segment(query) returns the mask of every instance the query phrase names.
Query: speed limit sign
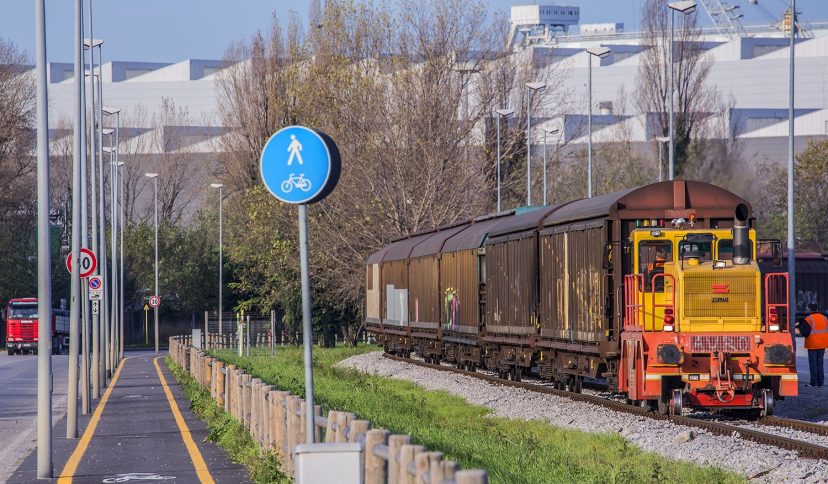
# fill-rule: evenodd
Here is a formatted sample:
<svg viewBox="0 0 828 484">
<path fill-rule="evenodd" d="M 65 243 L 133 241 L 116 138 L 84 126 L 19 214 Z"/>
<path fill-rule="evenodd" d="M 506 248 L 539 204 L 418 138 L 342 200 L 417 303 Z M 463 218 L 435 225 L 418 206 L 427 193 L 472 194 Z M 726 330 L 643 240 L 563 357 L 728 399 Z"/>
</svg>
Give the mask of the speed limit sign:
<svg viewBox="0 0 828 484">
<path fill-rule="evenodd" d="M 149 305 L 154 308 L 156 308 L 160 306 L 161 301 L 160 297 L 154 295 L 149 298 Z"/>
<path fill-rule="evenodd" d="M 80 278 L 86 278 L 93 274 L 97 266 L 97 260 L 95 254 L 90 249 L 84 248 L 80 248 L 80 267 L 81 271 Z M 66 262 L 67 270 L 72 274 L 72 251 L 67 255 Z"/>
</svg>

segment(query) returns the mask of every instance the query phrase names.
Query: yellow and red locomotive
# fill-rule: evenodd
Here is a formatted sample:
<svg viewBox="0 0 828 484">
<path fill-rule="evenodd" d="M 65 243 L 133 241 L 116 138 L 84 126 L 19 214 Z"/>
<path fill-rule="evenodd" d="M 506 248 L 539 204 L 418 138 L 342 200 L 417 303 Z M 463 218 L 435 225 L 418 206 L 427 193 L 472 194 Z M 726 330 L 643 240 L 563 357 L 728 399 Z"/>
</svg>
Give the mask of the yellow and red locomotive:
<svg viewBox="0 0 828 484">
<path fill-rule="evenodd" d="M 698 181 L 670 181 L 548 207 L 527 207 L 421 233 L 393 242 L 367 259 L 366 325 L 388 352 L 405 355 L 416 353 L 431 361 L 448 361 L 465 368 L 486 368 L 512 380 L 530 372 L 577 392 L 585 378 L 604 379 L 612 390 L 625 394 L 629 401 L 679 414 L 685 408 L 755 409 L 770 415 L 776 399 L 797 395 L 797 375 L 788 318 L 787 274 L 779 273 L 761 274 L 755 259 L 757 239 L 749 204 L 727 190 Z"/>
</svg>

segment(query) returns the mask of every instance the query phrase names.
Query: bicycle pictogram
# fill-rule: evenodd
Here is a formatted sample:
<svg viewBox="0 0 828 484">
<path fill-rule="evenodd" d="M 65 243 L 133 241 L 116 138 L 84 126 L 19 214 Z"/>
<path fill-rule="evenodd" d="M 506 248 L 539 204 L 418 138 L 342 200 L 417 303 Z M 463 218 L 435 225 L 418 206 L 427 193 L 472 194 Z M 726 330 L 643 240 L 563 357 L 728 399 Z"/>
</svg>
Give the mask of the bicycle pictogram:
<svg viewBox="0 0 828 484">
<path fill-rule="evenodd" d="M 295 187 L 307 193 L 311 188 L 311 184 L 310 180 L 304 177 L 304 174 L 300 174 L 297 176 L 291 172 L 288 179 L 283 181 L 280 188 L 285 193 L 290 193 L 293 189 Z"/>
</svg>

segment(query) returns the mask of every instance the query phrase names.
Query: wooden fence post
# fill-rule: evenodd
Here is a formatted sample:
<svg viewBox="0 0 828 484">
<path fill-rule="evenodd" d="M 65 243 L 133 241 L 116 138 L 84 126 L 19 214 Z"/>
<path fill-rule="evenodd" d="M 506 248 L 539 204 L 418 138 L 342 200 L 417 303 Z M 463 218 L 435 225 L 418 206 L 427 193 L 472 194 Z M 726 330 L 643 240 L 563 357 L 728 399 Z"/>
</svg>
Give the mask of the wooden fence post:
<svg viewBox="0 0 828 484">
<path fill-rule="evenodd" d="M 486 471 L 477 469 L 473 470 L 463 470 L 455 472 L 455 480 L 456 484 L 488 484 L 488 477 Z"/>
<path fill-rule="evenodd" d="M 222 371 L 224 367 L 224 363 L 221 361 L 216 361 L 216 402 L 219 407 L 223 407 L 225 406 L 224 402 L 225 398 L 224 390 L 226 378 L 226 374 Z"/>
<path fill-rule="evenodd" d="M 414 462 L 416 454 L 423 452 L 426 450 L 424 446 L 418 445 L 406 444 L 401 447 L 400 451 L 398 484 L 415 484 L 415 477 L 408 472 L 408 467 L 411 462 Z"/>
<path fill-rule="evenodd" d="M 455 461 L 445 461 L 445 460 L 441 463 L 442 473 L 442 480 L 454 480 L 456 472 L 459 470 L 459 464 Z"/>
<path fill-rule="evenodd" d="M 287 447 L 287 433 L 286 410 L 286 398 L 290 395 L 289 392 L 279 391 L 273 392 L 275 396 L 272 401 L 273 407 L 273 419 L 274 439 L 277 451 L 286 459 L 285 455 Z"/>
<path fill-rule="evenodd" d="M 411 440 L 410 435 L 391 435 L 389 438 L 388 479 L 388 484 L 399 484 L 403 482 L 399 480 L 399 473 L 400 454 L 402 446 L 405 445 L 410 444 Z"/>
<path fill-rule="evenodd" d="M 325 432 L 324 441 L 326 443 L 331 443 L 336 442 L 336 425 L 338 418 L 339 412 L 334 410 L 330 410 L 327 416 L 327 424 Z"/>
<path fill-rule="evenodd" d="M 349 427 L 350 421 L 354 418 L 354 414 L 346 412 L 339 412 L 337 416 L 337 425 L 336 438 L 335 442 L 340 443 L 347 442 L 346 431 L 345 429 Z"/>
<path fill-rule="evenodd" d="M 357 443 L 357 437 L 360 433 L 365 434 L 371 427 L 370 421 L 366 420 L 352 420 L 349 424 L 349 431 L 348 435 L 347 442 L 352 443 Z"/>
<path fill-rule="evenodd" d="M 364 450 L 364 468 L 365 484 L 384 484 L 387 482 L 386 461 L 374 454 L 373 450 L 376 445 L 386 445 L 390 432 L 383 429 L 371 429 L 366 434 Z M 389 462 L 391 458 L 389 451 Z"/>
</svg>

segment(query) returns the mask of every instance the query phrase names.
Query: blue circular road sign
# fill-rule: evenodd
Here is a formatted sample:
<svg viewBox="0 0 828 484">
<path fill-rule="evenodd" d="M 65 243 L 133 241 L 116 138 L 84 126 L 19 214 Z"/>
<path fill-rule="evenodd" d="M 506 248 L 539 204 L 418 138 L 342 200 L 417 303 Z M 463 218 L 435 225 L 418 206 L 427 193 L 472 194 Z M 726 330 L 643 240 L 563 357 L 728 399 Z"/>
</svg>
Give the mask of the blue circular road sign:
<svg viewBox="0 0 828 484">
<path fill-rule="evenodd" d="M 338 182 L 341 166 L 339 151 L 332 139 L 323 132 L 302 126 L 290 126 L 282 129 L 270 137 L 265 145 L 260 158 L 260 169 L 263 182 L 272 195 L 283 202 L 293 204 L 307 204 L 316 202 L 324 198 L 331 192 Z"/>
</svg>

